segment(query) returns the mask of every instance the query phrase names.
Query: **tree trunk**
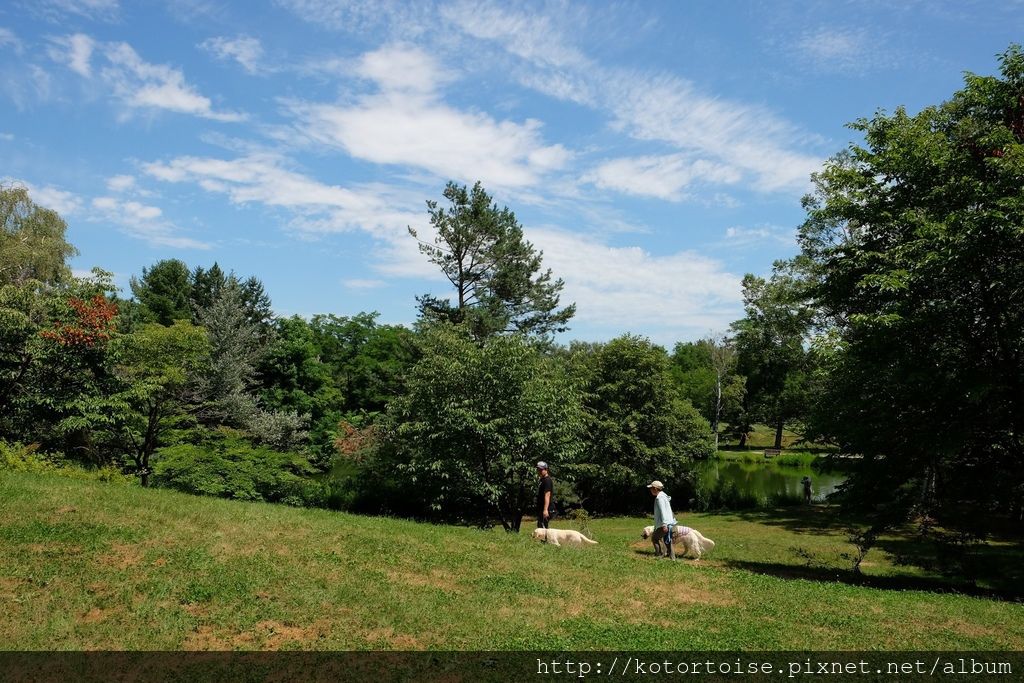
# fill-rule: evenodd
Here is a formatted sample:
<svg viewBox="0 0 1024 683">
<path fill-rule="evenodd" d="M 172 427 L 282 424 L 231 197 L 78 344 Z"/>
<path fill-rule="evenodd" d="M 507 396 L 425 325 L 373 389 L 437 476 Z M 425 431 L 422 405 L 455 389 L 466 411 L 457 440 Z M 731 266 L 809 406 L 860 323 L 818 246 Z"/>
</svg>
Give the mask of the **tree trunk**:
<svg viewBox="0 0 1024 683">
<path fill-rule="evenodd" d="M 738 447 L 741 449 L 745 448 L 747 440 L 748 434 L 746 431 L 741 431 L 739 438 L 739 443 Z"/>
<path fill-rule="evenodd" d="M 776 426 L 775 440 L 774 444 L 774 448 L 780 451 L 782 447 L 783 425 L 783 420 L 780 419 Z"/>
<path fill-rule="evenodd" d="M 716 388 L 716 393 L 715 412 L 713 425 L 713 429 L 715 444 L 715 450 L 718 451 L 719 447 L 719 425 L 720 415 L 722 411 L 722 377 L 720 373 L 717 375 Z"/>
</svg>

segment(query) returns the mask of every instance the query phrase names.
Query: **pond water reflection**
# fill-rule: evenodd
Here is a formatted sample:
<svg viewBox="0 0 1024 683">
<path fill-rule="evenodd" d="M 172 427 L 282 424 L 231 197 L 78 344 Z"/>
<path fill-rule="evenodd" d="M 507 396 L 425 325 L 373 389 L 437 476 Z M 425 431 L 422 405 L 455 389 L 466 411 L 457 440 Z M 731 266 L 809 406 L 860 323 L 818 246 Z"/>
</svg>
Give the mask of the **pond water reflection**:
<svg viewBox="0 0 1024 683">
<path fill-rule="evenodd" d="M 697 487 L 708 491 L 722 485 L 733 484 L 740 494 L 753 496 L 764 502 L 774 497 L 802 497 L 801 479 L 806 475 L 812 480 L 812 500 L 821 502 L 847 478 L 846 473 L 837 470 L 825 471 L 810 467 L 782 466 L 768 462 L 758 463 L 729 460 L 709 460 L 698 463 L 696 467 Z"/>
</svg>

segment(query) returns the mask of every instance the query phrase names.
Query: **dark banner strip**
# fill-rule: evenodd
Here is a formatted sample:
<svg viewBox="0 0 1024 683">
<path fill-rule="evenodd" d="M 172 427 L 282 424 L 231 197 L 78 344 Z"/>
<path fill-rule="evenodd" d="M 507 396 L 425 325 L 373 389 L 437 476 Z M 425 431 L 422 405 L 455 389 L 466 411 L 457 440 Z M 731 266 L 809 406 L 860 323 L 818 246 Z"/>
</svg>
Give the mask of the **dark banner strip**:
<svg viewBox="0 0 1024 683">
<path fill-rule="evenodd" d="M 423 681 L 465 682 L 492 681 L 565 681 L 606 680 L 629 681 L 790 681 L 807 680 L 910 681 L 919 680 L 952 681 L 1021 680 L 1024 675 L 1024 652 L 688 652 L 670 652 L 326 652 L 90 652 L 84 653 L 0 652 L 0 683 L 47 682 L 82 683 L 233 681 L 274 682 Z"/>
</svg>

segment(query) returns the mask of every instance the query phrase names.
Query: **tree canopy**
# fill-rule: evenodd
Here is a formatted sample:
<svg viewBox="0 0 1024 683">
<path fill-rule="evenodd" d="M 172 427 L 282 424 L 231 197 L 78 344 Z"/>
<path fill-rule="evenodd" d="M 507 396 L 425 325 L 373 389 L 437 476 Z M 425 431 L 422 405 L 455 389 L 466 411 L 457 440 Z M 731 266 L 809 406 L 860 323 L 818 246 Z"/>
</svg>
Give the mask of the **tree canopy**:
<svg viewBox="0 0 1024 683">
<path fill-rule="evenodd" d="M 419 250 L 439 267 L 455 289 L 455 301 L 427 294 L 417 298 L 423 320 L 465 324 L 479 339 L 500 332 L 517 332 L 544 336 L 566 330 L 568 321 L 575 315 L 575 303 L 559 309 L 560 294 L 565 284 L 561 279 L 552 279 L 551 269 L 541 272 L 542 256 L 524 237 L 522 228 L 511 210 L 498 207 L 478 181 L 471 190 L 450 181 L 443 194 L 449 205 L 441 206 L 435 201 L 427 201 L 430 222 L 436 234 L 433 242 L 420 241 Z M 417 231 L 408 228 L 413 237 L 419 239 Z"/>
<path fill-rule="evenodd" d="M 68 258 L 77 255 L 77 250 L 65 240 L 66 222 L 54 211 L 37 205 L 30 198 L 25 188 L 0 186 L 0 286 L 7 284 L 20 285 L 32 279 L 49 285 L 67 279 L 71 274 L 66 262 Z"/>
<path fill-rule="evenodd" d="M 965 75 L 965 86 L 945 102 L 912 115 L 902 108 L 851 124 L 865 140 L 832 158 L 814 178 L 815 192 L 804 200 L 808 216 L 799 233 L 802 255 L 794 262 L 810 285 L 809 296 L 827 331 L 817 345 L 827 367 L 826 394 L 813 418 L 819 432 L 837 439 L 844 449 L 865 455 L 865 461 L 850 490 L 850 500 L 890 511 L 894 520 L 915 512 L 922 521 L 939 515 L 949 524 L 967 526 L 988 518 L 978 511 L 1021 511 L 1024 493 L 1024 287 L 1024 51 L 1014 45 L 1000 57 L 1000 76 Z"/>
</svg>

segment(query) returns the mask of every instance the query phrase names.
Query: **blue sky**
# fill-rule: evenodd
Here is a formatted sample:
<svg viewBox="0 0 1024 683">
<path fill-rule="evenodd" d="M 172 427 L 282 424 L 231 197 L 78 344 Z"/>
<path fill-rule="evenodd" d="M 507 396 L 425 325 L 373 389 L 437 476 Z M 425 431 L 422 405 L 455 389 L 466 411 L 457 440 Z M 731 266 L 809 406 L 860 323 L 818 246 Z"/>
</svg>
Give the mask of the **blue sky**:
<svg viewBox="0 0 1024 683">
<path fill-rule="evenodd" d="M 995 73 L 997 54 L 1022 37 L 1024 6 L 1017 2 L 702 2 L 471 2 L 359 3 L 342 0 L 219 1 L 215 0 L 10 0 L 0 7 L 0 180 L 27 185 L 37 201 L 60 211 L 69 223 L 69 239 L 82 251 L 72 264 L 82 273 L 95 265 L 114 272 L 120 285 L 155 261 L 171 257 L 261 277 L 279 315 L 379 311 L 384 322 L 411 323 L 416 293 L 448 293 L 438 272 L 420 256 L 406 226 L 428 233 L 425 200 L 439 198 L 446 181 L 482 182 L 500 204 L 511 207 L 579 310 L 567 339 L 604 340 L 630 330 L 666 345 L 723 330 L 742 313 L 740 281 L 745 272 L 768 273 L 773 260 L 791 255 L 810 173 L 856 138 L 844 123 L 904 104 L 912 112 L 950 97 L 966 71 Z"/>
</svg>

